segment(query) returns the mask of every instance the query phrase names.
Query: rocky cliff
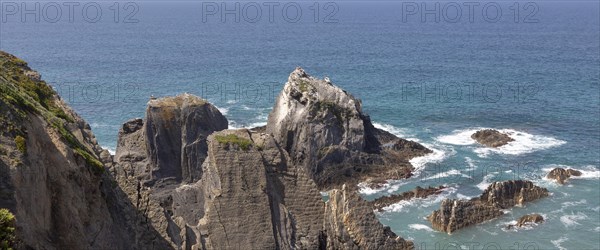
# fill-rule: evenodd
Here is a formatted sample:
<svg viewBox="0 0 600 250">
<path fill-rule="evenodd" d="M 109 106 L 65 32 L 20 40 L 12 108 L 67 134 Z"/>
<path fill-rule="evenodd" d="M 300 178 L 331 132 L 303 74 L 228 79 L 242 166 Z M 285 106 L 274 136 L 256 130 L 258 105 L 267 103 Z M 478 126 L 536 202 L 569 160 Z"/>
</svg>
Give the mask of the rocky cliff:
<svg viewBox="0 0 600 250">
<path fill-rule="evenodd" d="M 0 52 L 0 183 L 1 190 L 0 207 L 9 209 L 16 219 L 16 230 L 17 248 L 51 249 L 119 249 L 134 248 L 134 242 L 129 239 L 129 226 L 121 218 L 136 213 L 109 176 L 105 174 L 105 168 L 99 156 L 106 153 L 98 145 L 89 125 L 67 106 L 50 86 L 43 82 L 39 74 L 29 68 L 25 62 L 4 52 Z M 150 236 L 155 234 L 150 228 L 143 232 Z"/>
<path fill-rule="evenodd" d="M 432 228 L 444 232 L 451 233 L 461 228 L 479 223 L 496 218 L 504 213 L 500 210 L 512 207 L 516 205 L 521 206 L 525 203 L 548 196 L 548 190 L 534 185 L 531 181 L 511 180 L 502 182 L 493 182 L 479 197 L 468 200 L 451 200 L 447 199 L 442 202 L 440 209 L 435 211 L 427 218 L 432 224 Z"/>
<path fill-rule="evenodd" d="M 290 75 L 269 116 L 266 132 L 272 135 L 290 155 L 293 162 L 304 167 L 320 188 L 325 189 L 333 187 L 338 187 L 345 183 L 352 184 L 367 180 L 378 182 L 391 178 L 398 179 L 406 178 L 411 176 L 412 167 L 408 161 L 413 157 L 425 155 L 431 151 L 419 144 L 401 139 L 387 132 L 375 128 L 366 114 L 362 110 L 362 105 L 360 101 L 344 90 L 334 85 L 328 80 L 323 80 L 310 76 L 302 68 L 297 68 Z"/>
</svg>

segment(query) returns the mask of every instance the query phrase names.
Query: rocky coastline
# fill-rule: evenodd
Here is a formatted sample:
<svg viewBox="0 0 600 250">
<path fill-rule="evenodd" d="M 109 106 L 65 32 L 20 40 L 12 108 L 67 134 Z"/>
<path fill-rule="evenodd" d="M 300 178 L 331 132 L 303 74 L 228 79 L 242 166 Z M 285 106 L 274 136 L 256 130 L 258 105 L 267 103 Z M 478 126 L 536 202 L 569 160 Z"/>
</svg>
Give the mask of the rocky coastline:
<svg viewBox="0 0 600 250">
<path fill-rule="evenodd" d="M 0 50 L 0 205 L 9 215 L 14 232 L 9 243 L 16 249 L 415 249 L 415 243 L 398 235 L 378 220 L 375 212 L 395 203 L 441 194 L 446 186 L 420 188 L 367 201 L 357 192 L 358 183 L 376 187 L 390 179 L 410 178 L 414 169 L 410 160 L 433 152 L 419 143 L 401 138 L 375 127 L 363 109 L 361 101 L 328 80 L 313 77 L 299 67 L 290 74 L 269 115 L 266 126 L 248 129 L 228 129 L 228 120 L 214 105 L 199 97 L 189 94 L 150 99 L 144 117 L 128 120 L 119 129 L 116 153 L 112 155 L 98 144 L 89 124 L 73 111 L 43 79 L 20 59 Z M 447 233 L 503 216 L 503 210 L 549 196 L 548 190 L 534 185 L 531 181 L 515 180 L 493 183 L 478 197 L 469 200 L 447 199 L 427 218 L 436 230 Z M 514 139 L 495 130 L 481 130 L 471 137 L 487 147 L 500 147 Z M 575 170 L 556 168 L 546 176 L 563 184 L 569 177 L 582 175 Z M 541 216 L 534 214 L 522 217 L 514 227 L 543 222 Z M 327 191 L 326 202 L 320 191 Z"/>
</svg>

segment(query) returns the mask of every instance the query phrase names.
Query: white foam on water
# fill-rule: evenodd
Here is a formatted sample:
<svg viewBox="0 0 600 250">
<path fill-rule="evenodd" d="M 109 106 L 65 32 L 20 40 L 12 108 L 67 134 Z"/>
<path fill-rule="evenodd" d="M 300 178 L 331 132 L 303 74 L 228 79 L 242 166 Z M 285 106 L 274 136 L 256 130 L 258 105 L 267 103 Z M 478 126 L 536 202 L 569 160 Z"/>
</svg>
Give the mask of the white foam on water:
<svg viewBox="0 0 600 250">
<path fill-rule="evenodd" d="M 518 155 L 546 149 L 553 147 L 559 146 L 566 143 L 566 141 L 561 140 L 551 137 L 540 135 L 535 135 L 524 132 L 511 129 L 495 129 L 502 133 L 508 134 L 514 140 L 503 146 L 496 148 L 490 148 L 482 146 L 475 148 L 474 151 L 478 156 L 483 158 L 492 153 L 512 155 Z M 453 131 L 451 134 L 437 137 L 436 140 L 445 144 L 460 145 L 469 145 L 476 144 L 475 140 L 470 136 L 479 130 L 488 128 L 469 128 L 467 129 Z"/>
<path fill-rule="evenodd" d="M 562 204 L 562 209 L 574 206 L 578 206 L 580 205 L 587 204 L 587 201 L 584 199 L 579 200 L 581 201 L 575 201 L 563 202 Z"/>
<path fill-rule="evenodd" d="M 229 100 L 225 103 L 229 104 L 233 104 L 237 103 L 237 100 Z"/>
<path fill-rule="evenodd" d="M 465 161 L 467 162 L 468 166 L 469 167 L 464 170 L 469 170 L 469 171 L 477 169 L 477 164 L 476 166 L 474 160 L 469 157 L 465 157 Z"/>
<path fill-rule="evenodd" d="M 447 158 L 447 157 L 456 153 L 452 148 L 446 149 L 447 150 L 440 149 L 440 146 L 426 143 L 420 143 L 424 146 L 428 148 L 433 151 L 433 152 L 423 156 L 413 158 L 409 161 L 414 168 L 413 176 L 418 176 L 422 171 L 428 163 L 438 163 L 442 161 Z"/>
<path fill-rule="evenodd" d="M 366 183 L 362 182 L 357 185 L 359 189 L 359 192 L 360 194 L 369 195 L 375 194 L 383 191 L 389 187 L 391 185 L 388 183 L 382 184 L 381 188 L 372 188 Z"/>
<path fill-rule="evenodd" d="M 408 200 L 404 200 L 399 202 L 383 208 L 383 212 L 402 212 L 407 211 L 411 207 L 423 208 L 427 208 L 433 205 L 441 202 L 453 194 L 457 191 L 457 187 L 446 187 L 440 194 L 434 195 L 424 198 L 416 198 Z"/>
<path fill-rule="evenodd" d="M 110 154 L 114 156 L 116 153 L 116 149 L 115 149 L 111 147 L 107 147 L 103 149 L 105 149 L 108 150 Z"/>
<path fill-rule="evenodd" d="M 217 107 L 217 108 L 222 115 L 227 115 L 229 110 L 229 108 L 221 107 Z"/>
<path fill-rule="evenodd" d="M 267 122 L 257 122 L 249 124 L 248 128 L 252 128 L 259 127 L 267 125 Z"/>
<path fill-rule="evenodd" d="M 477 142 L 475 140 L 471 138 L 472 133 L 473 134 L 481 128 L 469 128 L 471 129 L 460 130 L 456 130 L 452 132 L 452 134 L 440 136 L 434 138 L 438 141 L 446 144 L 459 145 L 469 145 L 474 144 Z"/>
<path fill-rule="evenodd" d="M 435 174 L 435 175 L 425 178 L 421 179 L 422 181 L 424 180 L 439 179 L 455 175 L 459 175 L 466 178 L 472 178 L 468 175 L 464 174 L 458 170 L 454 169 L 451 169 L 451 170 L 444 172 Z"/>
<path fill-rule="evenodd" d="M 557 248 L 560 250 L 567 250 L 567 248 L 561 246 L 561 242 L 562 243 L 569 239 L 568 238 L 563 236 L 563 237 L 560 238 L 556 240 L 551 240 L 552 244 Z"/>
<path fill-rule="evenodd" d="M 410 182 L 410 181 L 405 179 L 403 180 L 388 180 L 383 184 L 382 184 L 380 188 L 372 188 L 366 183 L 360 183 L 357 185 L 359 189 L 359 193 L 362 194 L 366 195 L 370 195 L 382 192 L 392 193 L 396 191 L 402 186 Z"/>
<path fill-rule="evenodd" d="M 401 128 L 398 128 L 394 126 L 388 124 L 373 122 L 373 126 L 378 129 L 384 130 L 401 138 L 405 138 L 407 134 L 406 130 Z"/>
<path fill-rule="evenodd" d="M 571 227 L 579 225 L 578 221 L 587 219 L 588 217 L 584 214 L 580 212 L 579 212 L 576 214 L 564 215 L 560 217 L 560 221 L 566 226 L 564 227 Z"/>
<path fill-rule="evenodd" d="M 480 157 L 486 157 L 491 153 L 511 155 L 518 155 L 546 149 L 559 146 L 564 144 L 567 142 L 552 137 L 539 135 L 535 135 L 520 131 L 509 129 L 499 129 L 500 132 L 507 134 L 515 140 L 503 146 L 496 148 L 479 147 L 474 150 L 478 155 Z"/>
<path fill-rule="evenodd" d="M 570 179 L 600 179 L 600 171 L 596 166 L 592 165 L 590 165 L 582 167 L 574 167 L 566 165 L 556 164 L 552 164 L 547 167 L 542 169 L 544 173 L 544 175 L 543 179 L 550 182 L 555 183 L 556 183 L 556 181 L 552 179 L 548 179 L 547 176 L 548 173 L 555 168 L 572 169 L 582 172 L 581 176 L 571 176 Z"/>
<path fill-rule="evenodd" d="M 434 230 L 428 226 L 423 224 L 408 224 L 409 228 L 416 230 L 424 230 L 430 232 L 434 232 Z"/>
<path fill-rule="evenodd" d="M 469 196 L 461 194 L 462 193 L 457 193 L 456 196 L 457 199 L 469 200 L 473 198 L 475 198 L 470 196 Z"/>
<path fill-rule="evenodd" d="M 476 185 L 480 190 L 485 190 L 491 183 L 491 179 L 499 172 L 492 172 L 484 176 L 484 177 L 482 182 Z"/>
</svg>

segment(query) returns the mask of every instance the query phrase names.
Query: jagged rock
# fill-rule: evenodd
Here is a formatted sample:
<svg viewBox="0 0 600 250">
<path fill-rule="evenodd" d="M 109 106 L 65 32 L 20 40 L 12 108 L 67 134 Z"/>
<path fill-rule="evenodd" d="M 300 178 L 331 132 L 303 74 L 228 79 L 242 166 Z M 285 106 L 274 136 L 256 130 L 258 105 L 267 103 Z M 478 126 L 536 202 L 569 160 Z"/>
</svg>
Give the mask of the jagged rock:
<svg viewBox="0 0 600 250">
<path fill-rule="evenodd" d="M 553 179 L 557 181 L 558 183 L 563 184 L 572 176 L 580 176 L 583 174 L 579 171 L 574 169 L 572 169 L 555 168 L 549 172 L 546 177 L 549 179 Z"/>
<path fill-rule="evenodd" d="M 398 236 L 389 229 L 381 224 L 373 212 L 372 207 L 355 192 L 355 190 L 346 188 L 344 184 L 340 190 L 333 190 L 329 192 L 329 200 L 326 205 L 325 210 L 325 218 L 324 227 L 327 232 L 327 249 L 414 249 L 414 245 L 411 241 L 407 241 Z"/>
<path fill-rule="evenodd" d="M 471 200 L 455 200 L 445 199 L 441 204 L 440 209 L 435 211 L 427 218 L 432 224 L 432 228 L 450 234 L 458 229 L 493 219 L 503 214 L 503 213 L 499 208 Z"/>
<path fill-rule="evenodd" d="M 269 116 L 266 132 L 272 134 L 275 138 L 290 155 L 294 163 L 303 166 L 321 189 L 338 187 L 345 183 L 354 185 L 367 179 L 376 180 L 399 179 L 410 177 L 412 168 L 408 160 L 413 157 L 425 155 L 431 151 L 415 142 L 406 142 L 389 133 L 375 128 L 367 115 L 363 113 L 360 101 L 344 90 L 327 81 L 309 76 L 302 68 L 297 68 L 290 75 Z"/>
<path fill-rule="evenodd" d="M 516 206 L 521 206 L 526 202 L 536 200 L 548 196 L 548 190 L 534 185 L 531 181 L 515 180 L 508 180 L 510 181 L 496 182 L 490 184 L 479 198 L 482 202 L 504 209 Z"/>
<path fill-rule="evenodd" d="M 484 130 L 480 130 L 475 133 L 471 135 L 471 138 L 475 140 L 479 143 L 488 147 L 499 147 L 505 145 L 514 140 L 513 138 L 506 134 L 493 129 L 482 129 Z"/>
<path fill-rule="evenodd" d="M 369 202 L 373 207 L 374 209 L 379 211 L 383 211 L 383 208 L 399 202 L 403 200 L 409 200 L 415 198 L 425 198 L 431 195 L 440 194 L 446 186 L 422 188 L 418 186 L 413 190 L 388 196 L 384 196 L 376 199 Z"/>
<path fill-rule="evenodd" d="M 450 233 L 461 228 L 496 218 L 504 213 L 500 210 L 512 207 L 516 205 L 520 206 L 527 202 L 548 196 L 548 189 L 535 186 L 532 182 L 520 180 L 511 180 L 502 182 L 495 182 L 488 186 L 481 196 L 470 200 L 455 200 L 445 199 L 442 203 L 440 209 L 433 212 L 428 218 L 434 229 L 445 232 Z"/>
</svg>

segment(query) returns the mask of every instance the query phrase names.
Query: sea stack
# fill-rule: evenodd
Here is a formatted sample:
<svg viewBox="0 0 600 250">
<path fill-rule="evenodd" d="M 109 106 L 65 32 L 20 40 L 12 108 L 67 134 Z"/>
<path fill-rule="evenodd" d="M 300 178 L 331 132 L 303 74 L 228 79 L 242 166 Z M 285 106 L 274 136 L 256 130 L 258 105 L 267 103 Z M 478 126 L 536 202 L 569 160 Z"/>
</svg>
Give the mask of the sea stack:
<svg viewBox="0 0 600 250">
<path fill-rule="evenodd" d="M 290 155 L 293 163 L 304 167 L 321 189 L 339 187 L 343 184 L 355 185 L 368 179 L 374 182 L 411 177 L 412 167 L 409 162 L 411 158 L 428 154 L 430 150 L 417 143 L 404 140 L 374 127 L 369 116 L 362 111 L 361 101 L 331 82 L 310 76 L 301 68 L 296 68 L 290 75 L 269 116 L 266 132 L 272 135 Z"/>
</svg>

